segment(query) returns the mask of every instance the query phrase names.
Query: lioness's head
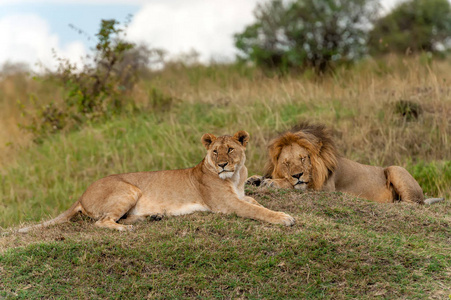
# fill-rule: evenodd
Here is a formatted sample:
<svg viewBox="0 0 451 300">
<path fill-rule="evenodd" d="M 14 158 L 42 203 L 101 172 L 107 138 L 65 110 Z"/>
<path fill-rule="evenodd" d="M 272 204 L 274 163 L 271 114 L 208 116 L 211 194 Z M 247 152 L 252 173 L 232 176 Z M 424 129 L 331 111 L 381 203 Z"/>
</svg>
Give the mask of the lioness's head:
<svg viewBox="0 0 451 300">
<path fill-rule="evenodd" d="M 270 158 L 266 166 L 266 170 L 265 177 L 269 177 L 275 179 L 284 179 L 292 185 L 296 189 L 301 189 L 312 188 L 317 190 L 321 189 L 324 183 L 330 175 L 334 172 L 337 165 L 337 153 L 329 132 L 321 125 L 311 125 L 307 123 L 302 123 L 292 130 L 283 134 L 271 141 L 268 147 L 269 157 Z"/>
<path fill-rule="evenodd" d="M 228 135 L 217 137 L 212 134 L 207 133 L 202 136 L 201 140 L 204 146 L 207 150 L 206 162 L 212 169 L 216 171 L 221 179 L 231 178 L 235 172 L 239 170 L 244 164 L 245 160 L 245 149 L 249 139 L 249 134 L 245 131 L 238 131 L 233 137 Z"/>
</svg>

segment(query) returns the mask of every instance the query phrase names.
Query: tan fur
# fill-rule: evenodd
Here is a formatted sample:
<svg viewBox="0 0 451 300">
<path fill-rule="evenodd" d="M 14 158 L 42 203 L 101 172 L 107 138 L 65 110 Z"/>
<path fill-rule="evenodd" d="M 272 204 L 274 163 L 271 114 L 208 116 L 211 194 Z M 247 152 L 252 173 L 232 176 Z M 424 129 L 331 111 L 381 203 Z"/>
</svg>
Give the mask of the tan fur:
<svg viewBox="0 0 451 300">
<path fill-rule="evenodd" d="M 403 168 L 399 166 L 392 166 L 385 168 L 361 164 L 339 156 L 330 134 L 324 126 L 304 123 L 294 129 L 285 133 L 271 141 L 268 148 L 269 156 L 265 176 L 260 178 L 257 174 L 251 177 L 246 182 L 281 188 L 308 188 L 316 190 L 339 191 L 351 194 L 355 196 L 378 202 L 386 202 L 403 201 L 424 204 L 425 202 L 422 189 L 413 177 Z M 304 187 L 295 184 L 300 173 L 304 183 Z M 299 159 L 308 155 L 306 160 Z M 434 203 L 427 199 L 426 203 Z"/>
<path fill-rule="evenodd" d="M 228 214 L 236 214 L 242 217 L 290 226 L 294 224 L 294 219 L 285 213 L 273 211 L 265 208 L 252 198 L 244 195 L 244 184 L 248 174 L 245 165 L 245 149 L 249 139 L 248 132 L 240 131 L 233 136 L 224 136 L 216 137 L 211 134 L 204 134 L 201 140 L 207 151 L 206 157 L 196 166 L 188 169 L 120 174 L 108 176 L 93 183 L 70 209 L 54 219 L 35 226 L 20 229 L 19 232 L 26 232 L 33 228 L 68 222 L 76 214 L 80 212 L 96 220 L 95 225 L 112 229 L 123 230 L 131 229 L 131 224 L 150 216 L 161 215 L 180 215 L 187 214 L 197 211 L 209 211 Z"/>
</svg>

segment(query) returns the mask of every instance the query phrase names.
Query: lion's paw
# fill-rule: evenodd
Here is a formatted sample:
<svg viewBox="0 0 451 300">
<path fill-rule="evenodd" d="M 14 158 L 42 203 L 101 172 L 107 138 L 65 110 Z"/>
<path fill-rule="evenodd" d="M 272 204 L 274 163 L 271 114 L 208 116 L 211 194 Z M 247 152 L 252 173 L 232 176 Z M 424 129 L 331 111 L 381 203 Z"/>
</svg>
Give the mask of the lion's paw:
<svg viewBox="0 0 451 300">
<path fill-rule="evenodd" d="M 293 226 L 295 223 L 295 219 L 291 216 L 285 213 L 281 212 L 279 212 L 279 224 L 282 224 L 286 226 Z"/>
<path fill-rule="evenodd" d="M 256 175 L 254 175 L 250 177 L 245 181 L 245 185 L 260 186 L 264 179 L 264 177 L 262 176 Z"/>
<path fill-rule="evenodd" d="M 275 188 L 277 187 L 275 183 L 276 182 L 270 179 L 267 179 L 263 181 L 261 185 L 263 187 L 268 187 Z"/>
</svg>

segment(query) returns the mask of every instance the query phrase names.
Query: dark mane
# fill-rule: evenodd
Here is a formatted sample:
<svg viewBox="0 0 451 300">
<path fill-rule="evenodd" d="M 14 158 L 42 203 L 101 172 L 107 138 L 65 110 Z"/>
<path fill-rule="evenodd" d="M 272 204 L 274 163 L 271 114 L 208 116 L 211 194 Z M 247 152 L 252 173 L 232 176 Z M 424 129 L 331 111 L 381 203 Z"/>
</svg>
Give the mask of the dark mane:
<svg viewBox="0 0 451 300">
<path fill-rule="evenodd" d="M 335 144 L 331 136 L 331 135 L 330 131 L 326 128 L 326 126 L 322 124 L 311 124 L 307 122 L 302 122 L 292 127 L 288 132 L 294 133 L 295 134 L 301 131 L 307 134 L 310 134 L 314 136 L 320 140 L 323 144 L 325 144 L 329 145 L 335 149 Z"/>
</svg>

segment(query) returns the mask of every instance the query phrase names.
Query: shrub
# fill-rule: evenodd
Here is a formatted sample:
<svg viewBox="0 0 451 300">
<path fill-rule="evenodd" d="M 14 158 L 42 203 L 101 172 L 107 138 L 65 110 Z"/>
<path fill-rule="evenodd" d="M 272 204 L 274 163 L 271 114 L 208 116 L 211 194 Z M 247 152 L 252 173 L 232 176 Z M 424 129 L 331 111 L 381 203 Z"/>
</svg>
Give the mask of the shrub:
<svg viewBox="0 0 451 300">
<path fill-rule="evenodd" d="M 283 71 L 293 67 L 312 68 L 316 71 L 321 73 L 331 68 L 334 64 L 352 62 L 362 57 L 366 52 L 367 29 L 369 24 L 376 15 L 379 6 L 378 1 L 370 0 L 327 0 L 323 1 L 307 0 L 284 1 L 280 0 L 273 0 L 263 4 L 258 4 L 254 12 L 256 20 L 254 24 L 247 26 L 243 32 L 235 35 L 235 45 L 241 51 L 239 58 L 246 61 L 252 61 L 258 66 L 269 68 L 276 68 Z"/>
<path fill-rule="evenodd" d="M 122 29 L 119 22 L 114 20 L 102 20 L 99 32 L 96 34 L 97 42 L 92 56 L 87 56 L 84 60 L 83 66 L 79 68 L 67 59 L 56 57 L 59 63 L 57 71 L 49 76 L 53 80 L 63 86 L 66 92 L 62 102 L 52 102 L 35 110 L 35 115 L 31 115 L 28 111 L 23 111 L 30 116 L 31 123 L 22 127 L 35 134 L 37 142 L 47 134 L 56 132 L 65 128 L 70 128 L 88 121 L 95 121 L 108 118 L 122 112 L 126 106 L 133 107 L 133 101 L 127 101 L 127 92 L 131 90 L 137 78 L 138 71 L 149 63 L 150 50 L 143 46 L 137 47 L 132 43 L 125 41 Z"/>
<path fill-rule="evenodd" d="M 387 15 L 376 22 L 374 28 L 370 33 L 369 44 L 372 53 L 382 53 L 395 52 L 399 53 L 427 51 L 432 52 L 442 51 L 448 49 L 451 45 L 451 6 L 448 0 L 410 0 L 400 4 L 396 7 Z"/>
</svg>

